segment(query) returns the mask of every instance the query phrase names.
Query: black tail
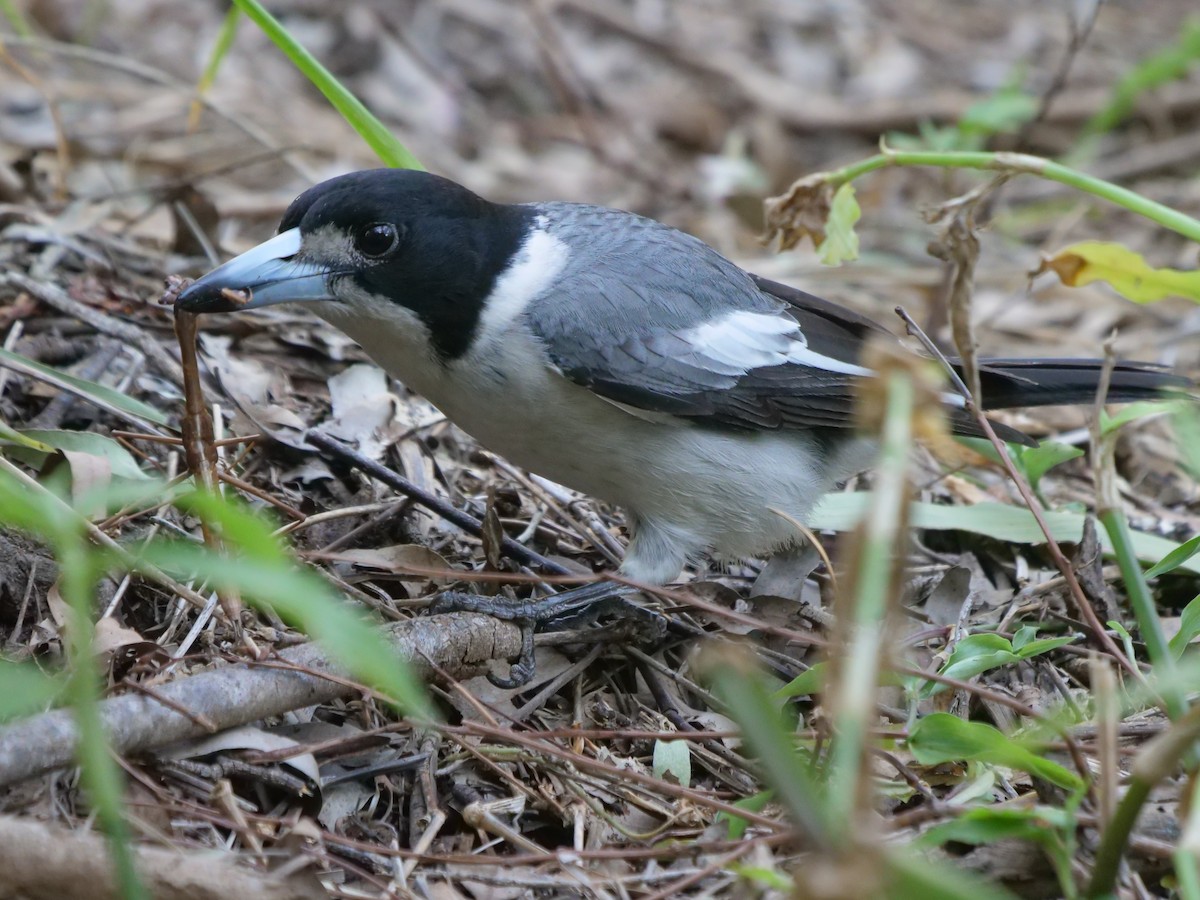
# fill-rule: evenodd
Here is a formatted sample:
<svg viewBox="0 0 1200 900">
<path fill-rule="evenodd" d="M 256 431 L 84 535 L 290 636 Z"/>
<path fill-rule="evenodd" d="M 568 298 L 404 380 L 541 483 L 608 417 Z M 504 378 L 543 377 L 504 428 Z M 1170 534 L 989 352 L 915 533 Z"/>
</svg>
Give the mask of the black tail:
<svg viewBox="0 0 1200 900">
<path fill-rule="evenodd" d="M 983 405 L 985 409 L 1072 404 L 1088 404 L 1094 402 L 1103 361 L 1094 359 L 1043 359 L 980 359 L 980 374 Z M 1172 391 L 1188 391 L 1197 387 L 1193 381 L 1156 364 L 1122 361 L 1115 364 L 1107 397 L 1108 402 L 1117 403 L 1157 399 Z M 955 433 L 980 436 L 978 425 L 969 414 L 956 412 L 951 418 Z M 1032 445 L 1036 443 L 1027 436 L 1005 426 L 997 426 L 997 433 L 1003 439 Z M 962 374 L 957 359 L 951 363 Z"/>
</svg>

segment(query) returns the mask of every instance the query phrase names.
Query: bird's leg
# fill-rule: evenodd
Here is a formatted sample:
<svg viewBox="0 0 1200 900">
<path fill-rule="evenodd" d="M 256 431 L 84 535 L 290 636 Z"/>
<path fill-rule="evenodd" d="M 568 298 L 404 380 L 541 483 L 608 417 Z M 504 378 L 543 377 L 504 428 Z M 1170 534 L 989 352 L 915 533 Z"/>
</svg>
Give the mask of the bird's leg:
<svg viewBox="0 0 1200 900">
<path fill-rule="evenodd" d="M 549 597 L 530 600 L 515 600 L 449 591 L 438 596 L 430 606 L 430 613 L 475 612 L 514 622 L 522 631 L 522 651 L 507 677 L 488 674 L 489 681 L 501 688 L 513 688 L 522 686 L 531 680 L 536 670 L 533 635 L 540 628 L 548 627 L 556 630 L 580 624 L 609 610 L 641 617 L 653 617 L 658 625 L 659 616 L 629 602 L 626 598 L 638 592 L 636 588 L 612 582 L 596 582 L 558 593 Z"/>
</svg>

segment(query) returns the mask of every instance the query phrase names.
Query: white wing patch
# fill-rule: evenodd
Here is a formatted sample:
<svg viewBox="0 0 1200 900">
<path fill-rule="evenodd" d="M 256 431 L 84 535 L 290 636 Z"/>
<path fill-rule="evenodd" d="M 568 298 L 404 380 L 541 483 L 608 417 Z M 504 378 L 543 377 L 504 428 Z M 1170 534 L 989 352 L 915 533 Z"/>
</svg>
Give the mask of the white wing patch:
<svg viewBox="0 0 1200 900">
<path fill-rule="evenodd" d="M 540 216 L 534 221 L 534 226 L 508 267 L 500 274 L 484 304 L 481 319 L 480 338 L 486 341 L 500 337 L 532 301 L 552 285 L 568 261 L 569 249 L 566 244 L 545 230 L 546 222 L 545 216 Z"/>
<path fill-rule="evenodd" d="M 796 364 L 834 373 L 863 377 L 875 375 L 870 369 L 830 357 L 810 349 L 806 338 L 797 322 L 787 315 L 739 310 L 680 333 L 680 337 L 692 346 L 696 355 L 704 359 L 708 368 L 723 374 L 743 374 L 753 369 L 786 364 Z"/>
</svg>

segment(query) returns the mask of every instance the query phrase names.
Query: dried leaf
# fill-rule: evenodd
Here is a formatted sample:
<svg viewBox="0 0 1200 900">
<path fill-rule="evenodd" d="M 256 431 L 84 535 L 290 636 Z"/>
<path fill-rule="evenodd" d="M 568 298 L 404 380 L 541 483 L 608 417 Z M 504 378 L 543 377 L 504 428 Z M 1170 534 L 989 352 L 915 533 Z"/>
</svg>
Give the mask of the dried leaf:
<svg viewBox="0 0 1200 900">
<path fill-rule="evenodd" d="M 124 646 L 145 642 L 145 638 L 135 630 L 121 625 L 114 619 L 110 617 L 104 617 L 97 622 L 94 629 L 93 646 L 96 655 L 103 655 L 111 653 Z"/>
<path fill-rule="evenodd" d="M 767 231 L 766 241 L 776 252 L 793 248 L 806 237 L 811 238 L 815 246 L 820 247 L 826 240 L 826 226 L 833 205 L 834 193 L 824 173 L 817 173 L 795 181 L 784 195 L 767 199 L 764 204 Z"/>
<path fill-rule="evenodd" d="M 399 439 L 408 426 L 398 418 L 399 398 L 389 391 L 387 377 L 383 370 L 368 364 L 356 364 L 346 369 L 328 380 L 333 415 L 332 420 L 323 426 L 324 431 L 355 446 L 363 454 L 373 459 L 382 458 L 384 451 Z"/>
<path fill-rule="evenodd" d="M 400 544 L 374 548 L 363 548 L 343 550 L 336 554 L 336 559 L 398 575 L 418 574 L 414 581 L 431 580 L 439 584 L 444 583 L 448 578 L 425 574 L 431 572 L 449 572 L 452 568 L 445 558 L 429 548 L 413 544 Z"/>
</svg>

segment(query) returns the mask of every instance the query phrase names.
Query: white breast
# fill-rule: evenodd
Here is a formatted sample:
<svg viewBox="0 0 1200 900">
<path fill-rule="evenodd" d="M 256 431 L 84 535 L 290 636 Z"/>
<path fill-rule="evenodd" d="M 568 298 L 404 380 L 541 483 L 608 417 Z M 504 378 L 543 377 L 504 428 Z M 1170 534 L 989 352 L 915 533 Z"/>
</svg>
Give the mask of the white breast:
<svg viewBox="0 0 1200 900">
<path fill-rule="evenodd" d="M 865 444 L 852 445 L 832 466 L 818 463 L 811 439 L 803 432 L 727 432 L 697 427 L 682 421 L 648 421 L 602 399 L 556 373 L 534 338 L 515 321 L 500 335 L 474 348 L 471 354 L 446 366 L 431 359 L 421 323 L 396 314 L 394 307 L 381 317 L 329 315 L 330 321 L 347 332 L 384 368 L 440 408 L 449 418 L 491 450 L 514 463 L 567 486 L 625 508 L 636 532 L 622 569 L 632 578 L 658 584 L 674 579 L 687 560 L 708 549 L 727 559 L 766 555 L 797 537 L 793 526 L 770 509 L 778 509 L 803 521 L 819 496 L 866 463 Z"/>
</svg>

